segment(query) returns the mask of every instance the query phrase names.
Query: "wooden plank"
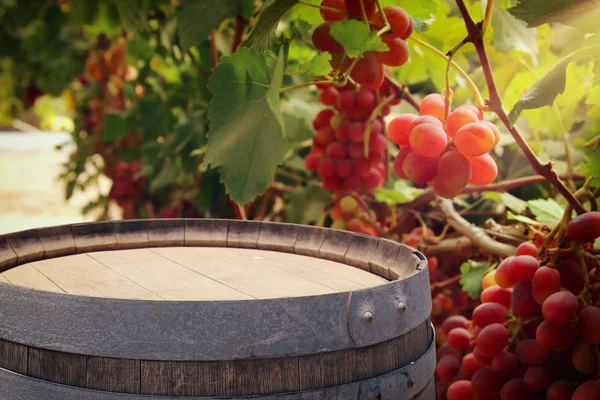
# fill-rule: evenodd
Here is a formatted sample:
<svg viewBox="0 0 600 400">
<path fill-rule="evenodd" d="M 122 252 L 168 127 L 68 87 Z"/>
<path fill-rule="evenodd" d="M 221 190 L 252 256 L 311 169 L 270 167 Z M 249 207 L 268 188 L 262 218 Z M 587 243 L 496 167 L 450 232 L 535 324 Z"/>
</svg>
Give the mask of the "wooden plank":
<svg viewBox="0 0 600 400">
<path fill-rule="evenodd" d="M 0 339 L 0 367 L 21 374 L 27 374 L 28 367 L 27 363 L 28 347 L 24 345 Z"/>
<path fill-rule="evenodd" d="M 16 265 L 17 259 L 17 255 L 10 245 L 8 241 L 8 235 L 0 235 L 0 272 L 11 268 Z"/>
<path fill-rule="evenodd" d="M 396 259 L 400 250 L 399 244 L 390 240 L 379 238 L 379 244 L 374 254 L 369 261 L 371 272 L 376 274 L 389 280 L 391 280 L 391 276 L 389 270 L 390 266 L 392 266 Z"/>
<path fill-rule="evenodd" d="M 103 265 L 88 254 L 79 254 L 72 256 L 50 259 L 39 262 L 35 265 L 37 270 L 43 274 L 68 293 L 87 296 L 157 300 L 161 300 L 160 297 Z"/>
<path fill-rule="evenodd" d="M 185 246 L 185 219 L 161 219 L 159 220 L 153 220 L 149 221 L 149 228 L 148 232 L 149 236 L 149 247 L 172 246 Z"/>
<path fill-rule="evenodd" d="M 190 248 L 163 248 L 126 250 L 115 252 L 101 252 L 90 254 L 91 257 L 125 278 L 164 300 L 235 300 L 250 299 L 251 297 L 203 275 L 196 272 L 188 267 L 172 261 L 162 256 L 158 250 L 171 250 L 175 253 L 182 251 L 190 255 Z M 223 270 L 223 263 L 218 267 Z M 194 259 L 195 264 L 198 259 Z M 125 292 L 121 292 L 122 297 Z"/>
<path fill-rule="evenodd" d="M 308 226 L 298 226 L 298 237 L 295 246 L 295 253 L 298 254 L 319 257 L 319 250 L 323 243 L 327 230 L 323 228 Z"/>
<path fill-rule="evenodd" d="M 11 284 L 45 291 L 62 293 L 66 292 L 62 288 L 49 279 L 37 269 L 33 263 L 22 265 L 5 272 L 5 277 Z"/>
<path fill-rule="evenodd" d="M 400 250 L 394 262 L 390 265 L 389 270 L 391 279 L 402 279 L 406 277 L 410 276 L 415 273 L 418 265 L 421 261 L 414 253 L 414 249 L 407 246 L 401 245 Z"/>
<path fill-rule="evenodd" d="M 198 395 L 207 396 L 226 396 L 232 393 L 236 390 L 234 365 L 235 361 L 213 361 L 209 362 L 198 363 L 198 381 L 200 382 Z"/>
<path fill-rule="evenodd" d="M 8 235 L 8 240 L 12 248 L 17 255 L 17 264 L 21 264 L 35 260 L 42 259 L 44 256 L 45 252 L 40 241 L 38 231 L 37 229 L 30 229 L 32 230 L 22 231 Z"/>
<path fill-rule="evenodd" d="M 207 219 L 185 219 L 185 246 L 207 246 L 224 247 L 226 246 L 228 230 L 229 220 Z"/>
<path fill-rule="evenodd" d="M 92 389 L 125 393 L 140 393 L 140 360 L 119 359 L 87 356 L 87 376 L 86 387 Z"/>
<path fill-rule="evenodd" d="M 40 379 L 67 385 L 82 387 L 86 387 L 87 375 L 87 357 L 83 355 L 72 354 L 53 351 L 30 347 L 28 354 L 28 375 Z"/>
<path fill-rule="evenodd" d="M 57 257 L 76 253 L 76 246 L 71 233 L 71 227 L 67 225 L 65 226 L 60 226 L 41 229 L 39 231 L 41 244 L 45 251 L 45 258 Z"/>
<path fill-rule="evenodd" d="M 258 238 L 259 238 L 261 222 L 255 221 L 229 220 L 229 225 L 227 239 L 227 247 L 242 248 L 257 248 Z"/>
<path fill-rule="evenodd" d="M 202 388 L 198 379 L 198 364 L 195 362 L 175 362 L 153 361 L 141 361 L 141 393 L 151 395 L 195 396 L 200 392 Z"/>
<path fill-rule="evenodd" d="M 375 252 L 379 242 L 378 238 L 372 236 L 354 233 L 352 237 L 347 251 L 344 256 L 344 262 L 350 265 L 357 267 L 366 271 L 370 271 L 370 267 L 369 262 Z"/>
<path fill-rule="evenodd" d="M 116 231 L 116 225 L 120 223 L 119 221 L 105 221 L 107 222 L 84 223 L 71 225 L 72 236 L 77 248 L 76 253 L 82 253 L 94 251 L 102 251 L 116 249 L 118 244 L 115 231 Z"/>
<path fill-rule="evenodd" d="M 4 274 L 5 273 L 0 273 L 0 282 L 1 282 L 5 283 L 10 284 L 9 280 L 8 280 Z"/>
<path fill-rule="evenodd" d="M 348 232 L 335 230 L 327 230 L 325 234 L 324 240 L 319 250 L 319 257 L 330 260 L 341 262 L 346 262 L 344 257 L 349 247 L 353 235 Z"/>
<path fill-rule="evenodd" d="M 148 228 L 149 230 L 148 221 L 146 220 L 130 220 L 126 221 L 121 221 L 115 224 L 115 232 L 117 243 L 117 248 L 122 249 L 143 248 L 148 247 L 149 239 Z"/>
<path fill-rule="evenodd" d="M 294 246 L 298 237 L 298 226 L 293 224 L 267 223 L 261 223 L 260 230 L 260 234 L 258 240 L 258 248 L 260 249 L 294 253 Z"/>
<path fill-rule="evenodd" d="M 159 254 L 176 263 L 196 272 L 201 275 L 241 292 L 250 298 L 267 298 L 290 297 L 300 295 L 297 291 L 290 290 L 290 282 L 286 283 L 280 273 L 273 269 L 268 269 L 260 262 L 241 255 L 238 249 L 208 248 L 197 248 L 190 252 L 177 251 L 177 248 L 160 248 L 154 250 Z"/>
<path fill-rule="evenodd" d="M 294 282 L 299 282 L 299 278 L 327 288 L 323 293 L 330 293 L 342 291 L 349 291 L 363 288 L 367 286 L 364 282 L 358 282 L 344 278 L 342 273 L 332 274 L 322 271 L 312 266 L 314 264 L 322 264 L 318 261 L 334 264 L 328 267 L 332 270 L 342 269 L 344 265 L 309 257 L 282 253 L 276 253 L 269 256 L 269 265 L 288 275 L 290 280 Z M 378 277 L 377 285 L 386 281 Z M 369 280 L 369 274 L 363 273 L 365 280 Z M 347 268 L 354 269 L 352 266 Z"/>
</svg>

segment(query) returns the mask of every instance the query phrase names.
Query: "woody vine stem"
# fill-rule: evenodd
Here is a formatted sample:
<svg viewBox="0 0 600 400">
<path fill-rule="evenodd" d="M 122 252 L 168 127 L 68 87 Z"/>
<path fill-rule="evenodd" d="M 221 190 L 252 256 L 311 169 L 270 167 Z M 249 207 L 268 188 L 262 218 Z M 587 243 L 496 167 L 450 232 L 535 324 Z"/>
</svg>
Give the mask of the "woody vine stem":
<svg viewBox="0 0 600 400">
<path fill-rule="evenodd" d="M 483 39 L 486 28 L 489 26 L 492 13 L 493 0 L 488 0 L 485 16 L 484 20 L 478 23 L 475 22 L 469 13 L 463 0 L 456 0 L 456 3 L 465 23 L 467 31 L 467 36 L 462 40 L 461 44 L 471 43 L 474 45 L 484 74 L 489 93 L 489 99 L 487 99 L 487 104 L 490 110 L 495 113 L 509 131 L 535 171 L 540 175 L 547 179 L 567 201 L 578 214 L 586 213 L 586 210 L 581 203 L 558 176 L 551 162 L 543 163 L 535 154 L 516 127 L 511 125 L 506 111 L 503 106 L 501 97 L 497 89 L 484 43 Z"/>
</svg>

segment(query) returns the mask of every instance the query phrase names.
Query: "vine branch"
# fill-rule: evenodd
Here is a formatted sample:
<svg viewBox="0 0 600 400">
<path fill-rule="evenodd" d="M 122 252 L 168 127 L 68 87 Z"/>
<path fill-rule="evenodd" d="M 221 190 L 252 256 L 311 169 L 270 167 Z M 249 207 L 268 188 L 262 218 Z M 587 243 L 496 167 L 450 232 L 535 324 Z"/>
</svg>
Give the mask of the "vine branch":
<svg viewBox="0 0 600 400">
<path fill-rule="evenodd" d="M 517 249 L 513 246 L 495 241 L 480 228 L 472 224 L 461 216 L 455 209 L 451 200 L 444 199 L 440 199 L 439 204 L 441 210 L 447 220 L 447 223 L 459 233 L 467 237 L 476 245 L 488 253 L 506 257 L 513 255 Z"/>
<path fill-rule="evenodd" d="M 466 43 L 470 42 L 474 44 L 484 74 L 490 97 L 487 101 L 489 109 L 497 115 L 511 134 L 531 165 L 538 174 L 544 176 L 567 201 L 578 214 L 586 213 L 586 209 L 582 205 L 559 177 L 553 167 L 553 163 L 549 162 L 544 164 L 535 154 L 516 127 L 511 125 L 507 112 L 503 107 L 502 100 L 496 86 L 491 67 L 487 54 L 483 39 L 483 34 L 482 23 L 475 23 L 469 13 L 463 0 L 456 0 L 456 3 L 465 23 L 467 31 L 467 37 L 462 41 Z"/>
</svg>

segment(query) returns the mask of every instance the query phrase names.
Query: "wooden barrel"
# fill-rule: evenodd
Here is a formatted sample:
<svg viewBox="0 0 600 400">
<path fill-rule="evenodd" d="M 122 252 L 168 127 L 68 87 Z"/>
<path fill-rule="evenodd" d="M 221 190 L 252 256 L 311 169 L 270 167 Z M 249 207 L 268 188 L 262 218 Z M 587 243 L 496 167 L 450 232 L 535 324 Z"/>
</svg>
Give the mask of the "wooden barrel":
<svg viewBox="0 0 600 400">
<path fill-rule="evenodd" d="M 0 399 L 101 400 L 162 398 L 299 400 L 434 399 L 435 345 L 429 318 L 431 307 L 428 276 L 425 258 L 413 249 L 389 240 L 347 232 L 306 226 L 248 221 L 196 219 L 171 219 L 80 224 L 32 230 L 0 236 Z"/>
</svg>

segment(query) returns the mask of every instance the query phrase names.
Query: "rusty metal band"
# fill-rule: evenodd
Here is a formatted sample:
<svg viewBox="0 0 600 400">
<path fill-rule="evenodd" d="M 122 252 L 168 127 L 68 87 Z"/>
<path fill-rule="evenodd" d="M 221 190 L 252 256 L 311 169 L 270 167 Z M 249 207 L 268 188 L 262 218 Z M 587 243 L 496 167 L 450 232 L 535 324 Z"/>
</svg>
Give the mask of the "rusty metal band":
<svg viewBox="0 0 600 400">
<path fill-rule="evenodd" d="M 304 297 L 237 301 L 156 301 L 97 298 L 46 292 L 0 283 L 0 339 L 46 349 L 93 356 L 153 360 L 227 360 L 313 354 L 381 343 L 409 332 L 427 319 L 431 311 L 428 274 L 422 256 L 412 249 L 395 242 L 351 233 L 297 225 L 263 223 L 253 221 L 200 220 L 151 220 L 147 221 L 121 221 L 103 224 L 84 224 L 22 232 L 0 237 L 0 250 L 5 242 L 16 256 L 13 266 L 34 260 L 69 254 L 118 248 L 165 246 L 207 246 L 262 248 L 307 254 L 340 261 L 363 268 L 366 264 L 372 272 L 391 275 L 398 269 L 411 269 L 407 277 L 379 286 L 356 291 Z M 47 240 L 53 234 L 57 240 Z"/>
<path fill-rule="evenodd" d="M 388 399 L 411 399 L 424 390 L 433 377 L 436 362 L 434 338 L 431 342 L 427 351 L 420 359 L 406 366 L 389 373 L 367 380 L 310 391 L 302 392 L 250 396 L 246 397 L 234 396 L 238 400 L 249 400 L 253 399 L 268 400 L 317 400 L 321 399 L 336 400 L 372 400 L 377 398 Z M 122 400 L 127 399 L 136 400 L 157 399 L 172 400 L 184 398 L 194 400 L 215 400 L 234 399 L 230 397 L 191 397 L 155 396 L 117 393 L 79 388 L 57 384 L 17 374 L 4 369 L 0 369 L 0 399 L 23 400 Z"/>
</svg>

